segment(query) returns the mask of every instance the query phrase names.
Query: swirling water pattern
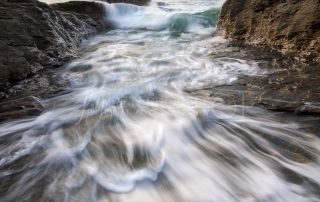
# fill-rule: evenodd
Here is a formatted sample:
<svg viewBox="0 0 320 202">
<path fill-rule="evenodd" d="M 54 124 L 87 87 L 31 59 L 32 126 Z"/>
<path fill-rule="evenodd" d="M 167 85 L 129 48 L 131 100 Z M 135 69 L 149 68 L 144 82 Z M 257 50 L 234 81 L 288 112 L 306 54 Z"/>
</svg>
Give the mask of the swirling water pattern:
<svg viewBox="0 0 320 202">
<path fill-rule="evenodd" d="M 1 201 L 186 201 L 194 202 L 263 201 L 320 201 L 320 170 L 319 157 L 320 153 L 319 128 L 319 119 L 312 117 L 302 117 L 266 111 L 262 109 L 252 107 L 224 105 L 220 100 L 207 100 L 189 95 L 183 90 L 198 89 L 210 84 L 219 85 L 229 84 L 241 75 L 261 75 L 265 73 L 257 62 L 228 56 L 212 59 L 209 54 L 214 45 L 228 43 L 219 36 L 213 37 L 216 21 L 212 21 L 212 17 L 216 17 L 222 2 L 211 0 L 198 0 L 196 1 L 169 1 L 144 7 L 122 4 L 105 4 L 108 15 L 105 19 L 112 22 L 115 29 L 86 41 L 84 45 L 82 56 L 67 66 L 64 75 L 72 84 L 73 92 L 43 101 L 47 111 L 38 117 L 7 122 L 0 125 L 0 191 Z"/>
</svg>

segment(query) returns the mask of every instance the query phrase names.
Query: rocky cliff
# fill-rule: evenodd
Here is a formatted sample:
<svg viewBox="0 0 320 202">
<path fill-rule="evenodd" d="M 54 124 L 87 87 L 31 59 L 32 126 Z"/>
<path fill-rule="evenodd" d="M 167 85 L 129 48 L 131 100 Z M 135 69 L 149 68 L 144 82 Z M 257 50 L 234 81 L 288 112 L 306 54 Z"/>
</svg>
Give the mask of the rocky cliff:
<svg viewBox="0 0 320 202">
<path fill-rule="evenodd" d="M 11 82 L 22 79 L 37 72 L 45 67 L 52 67 L 61 65 L 69 58 L 75 55 L 75 49 L 80 43 L 82 38 L 101 30 L 105 27 L 103 20 L 103 7 L 97 3 L 80 2 L 72 3 L 79 7 L 79 4 L 91 12 L 77 12 L 77 10 L 67 12 L 58 6 L 55 9 L 47 4 L 39 2 L 35 0 L 2 0 L 0 3 L 0 28 L 0 84 L 7 82 Z"/>
<path fill-rule="evenodd" d="M 235 41 L 246 44 L 273 48 L 287 55 L 292 55 L 298 58 L 302 58 L 308 61 L 320 61 L 320 0 L 227 0 L 222 9 L 219 24 L 220 30 L 226 31 L 225 32 L 226 37 L 231 38 Z"/>
</svg>

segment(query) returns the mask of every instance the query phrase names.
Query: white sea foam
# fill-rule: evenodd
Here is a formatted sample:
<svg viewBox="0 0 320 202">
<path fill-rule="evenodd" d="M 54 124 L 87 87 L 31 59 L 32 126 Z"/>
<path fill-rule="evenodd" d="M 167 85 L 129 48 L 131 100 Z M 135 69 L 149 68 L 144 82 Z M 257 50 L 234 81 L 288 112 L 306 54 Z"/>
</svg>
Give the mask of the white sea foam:
<svg viewBox="0 0 320 202">
<path fill-rule="evenodd" d="M 45 100 L 46 111 L 38 117 L 4 123 L 0 125 L 0 173 L 2 201 L 191 201 L 317 201 L 317 192 L 312 189 L 319 187 L 320 182 L 319 171 L 320 142 L 318 136 L 299 129 L 306 120 L 296 123 L 294 117 L 283 117 L 279 114 L 252 107 L 229 106 L 223 104 L 223 100 L 208 96 L 208 100 L 192 96 L 185 92 L 213 86 L 228 85 L 243 75 L 262 75 L 266 72 L 260 68 L 257 62 L 238 57 L 226 55 L 228 41 L 219 36 L 211 36 L 214 30 L 214 25 L 207 27 L 197 14 L 218 6 L 218 1 L 203 0 L 195 1 L 173 0 L 162 5 L 154 3 L 147 7 L 142 7 L 124 4 L 105 4 L 108 14 L 105 19 L 113 21 L 116 29 L 90 39 L 84 43 L 84 51 L 79 58 L 73 61 L 66 67 L 65 76 L 70 79 L 72 93 Z M 169 25 L 173 22 L 187 22 L 186 26 L 175 30 L 180 35 L 173 35 Z M 209 55 L 213 52 L 222 53 L 221 57 Z M 176 17 L 179 21 L 171 21 Z"/>
</svg>

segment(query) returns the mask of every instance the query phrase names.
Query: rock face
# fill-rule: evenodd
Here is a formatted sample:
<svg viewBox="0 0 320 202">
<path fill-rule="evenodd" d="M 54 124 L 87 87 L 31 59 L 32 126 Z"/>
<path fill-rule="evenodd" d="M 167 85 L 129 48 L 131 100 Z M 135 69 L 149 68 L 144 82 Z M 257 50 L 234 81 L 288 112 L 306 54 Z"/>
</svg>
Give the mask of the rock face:
<svg viewBox="0 0 320 202">
<path fill-rule="evenodd" d="M 57 75 L 61 68 L 55 68 L 61 66 L 69 60 L 77 55 L 77 50 L 83 39 L 99 32 L 110 29 L 110 25 L 105 20 L 106 12 L 103 4 L 97 2 L 75 1 L 57 4 L 48 5 L 36 0 L 0 0 L 0 110 L 0 122 L 6 120 L 37 115 L 41 113 L 44 109 L 38 99 L 31 96 L 38 96 L 42 98 L 47 98 L 59 94 L 63 94 L 68 92 L 68 82 Z M 149 0 L 106 0 L 106 2 L 123 2 L 143 5 L 149 2 Z"/>
<path fill-rule="evenodd" d="M 217 86 L 212 84 L 197 90 L 186 91 L 195 96 L 211 100 L 211 99 L 222 98 L 225 104 L 240 106 L 253 106 L 262 107 L 270 110 L 292 112 L 299 114 L 309 114 L 320 115 L 320 73 L 318 64 L 306 64 L 280 54 L 276 51 L 269 51 L 267 48 L 231 46 L 226 43 L 224 50 L 220 53 L 211 55 L 213 58 L 230 57 L 240 58 L 244 60 L 257 61 L 260 68 L 267 72 L 266 74 L 258 75 L 244 75 L 230 84 Z"/>
<path fill-rule="evenodd" d="M 308 61 L 312 61 L 320 62 L 320 0 L 227 0 L 222 9 L 219 24 L 220 29 L 225 31 L 226 37 L 231 38 L 235 41 L 246 44 L 271 47 L 285 54 L 292 55 L 299 58 L 303 58 Z"/>
<path fill-rule="evenodd" d="M 37 72 L 45 67 L 52 67 L 59 66 L 71 57 L 75 55 L 75 48 L 79 46 L 82 38 L 94 33 L 105 28 L 103 20 L 104 13 L 103 8 L 100 4 L 92 2 L 72 2 L 75 5 L 74 10 L 69 9 L 69 4 L 64 10 L 64 6 L 52 6 L 33 0 L 2 0 L 0 3 L 0 52 L 0 84 L 7 82 L 12 82 L 23 79 Z M 79 9 L 80 5 L 84 7 Z"/>
</svg>

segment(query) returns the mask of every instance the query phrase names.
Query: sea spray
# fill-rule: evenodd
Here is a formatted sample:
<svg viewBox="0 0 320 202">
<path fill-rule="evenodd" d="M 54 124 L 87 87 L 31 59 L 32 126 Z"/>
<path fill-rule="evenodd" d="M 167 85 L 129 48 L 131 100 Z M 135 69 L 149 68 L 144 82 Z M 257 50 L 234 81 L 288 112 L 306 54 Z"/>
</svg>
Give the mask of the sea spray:
<svg viewBox="0 0 320 202">
<path fill-rule="evenodd" d="M 115 28 L 122 29 L 134 29 L 157 30 L 166 30 L 170 31 L 174 35 L 178 35 L 183 32 L 198 32 L 202 29 L 206 29 L 210 27 L 215 28 L 219 13 L 219 8 L 212 9 L 202 12 L 192 14 L 184 13 L 180 11 L 170 10 L 164 10 L 160 7 L 156 5 L 152 5 L 147 7 L 138 6 L 129 4 L 120 3 L 116 3 L 112 4 L 104 3 L 107 15 L 106 20 L 110 21 Z M 212 32 L 213 29 L 209 30 Z"/>
</svg>

